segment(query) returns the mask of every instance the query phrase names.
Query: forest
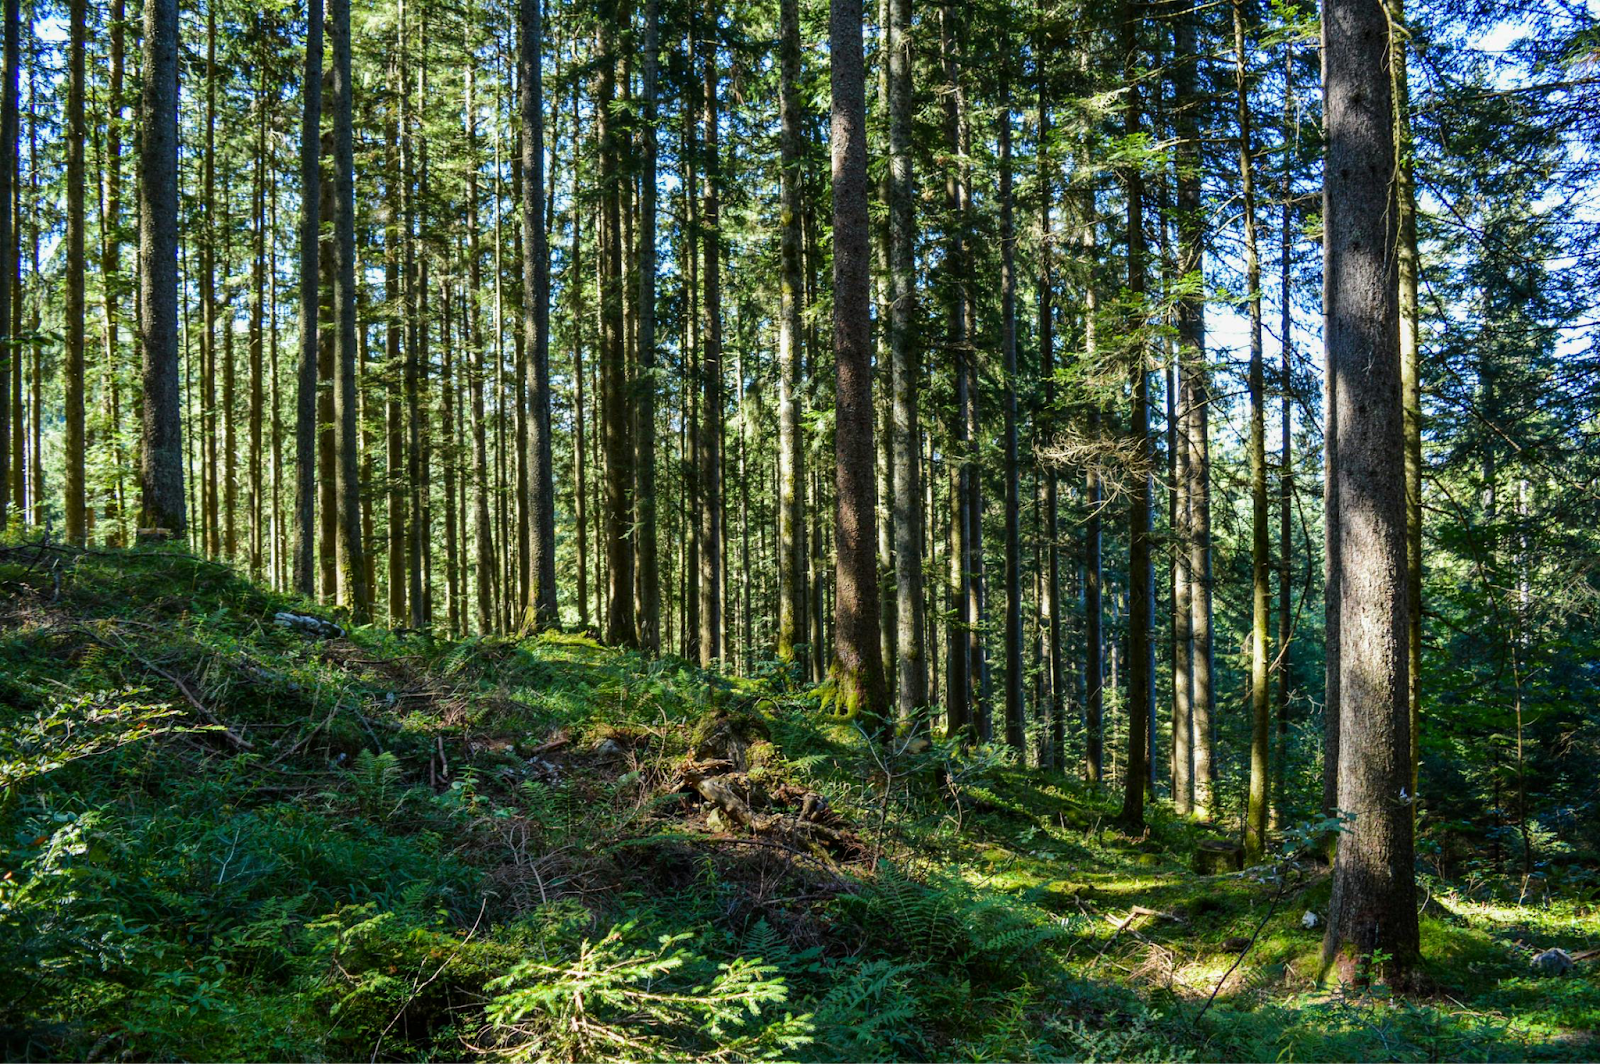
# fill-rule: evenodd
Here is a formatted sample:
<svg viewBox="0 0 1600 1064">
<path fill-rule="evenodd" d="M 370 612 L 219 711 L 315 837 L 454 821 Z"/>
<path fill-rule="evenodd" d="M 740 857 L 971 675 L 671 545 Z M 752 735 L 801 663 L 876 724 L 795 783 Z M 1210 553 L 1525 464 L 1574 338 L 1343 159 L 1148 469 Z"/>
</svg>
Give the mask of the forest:
<svg viewBox="0 0 1600 1064">
<path fill-rule="evenodd" d="M 0 1042 L 6 1060 L 1595 1060 L 1600 1051 L 1600 5 L 1577 0 L 675 0 L 0 0 Z"/>
</svg>

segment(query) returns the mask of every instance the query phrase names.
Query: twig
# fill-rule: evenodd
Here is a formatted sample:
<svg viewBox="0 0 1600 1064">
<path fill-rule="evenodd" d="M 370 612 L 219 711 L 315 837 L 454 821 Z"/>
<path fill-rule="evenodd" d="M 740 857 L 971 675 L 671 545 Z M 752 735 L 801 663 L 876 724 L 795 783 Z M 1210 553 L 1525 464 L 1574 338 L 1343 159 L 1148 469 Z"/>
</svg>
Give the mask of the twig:
<svg viewBox="0 0 1600 1064">
<path fill-rule="evenodd" d="M 1288 887 L 1288 868 L 1280 868 L 1280 884 L 1265 915 L 1258 925 L 1247 944 L 1213 989 L 1205 1004 L 1195 1018 L 1192 1025 L 1198 1027 L 1199 1023 L 1211 1006 L 1226 981 L 1239 966 L 1255 944 L 1263 930 L 1274 914 Z"/>
<path fill-rule="evenodd" d="M 476 932 L 487 905 L 487 895 L 482 900 L 478 916 L 466 937 L 427 980 L 415 986 L 408 998 L 382 1031 L 374 1047 L 370 1061 L 375 1062 L 385 1036 L 424 989 L 439 977 L 445 969 L 460 953 Z"/>
<path fill-rule="evenodd" d="M 203 704 L 180 677 L 162 668 L 135 652 L 126 644 L 114 644 L 104 639 L 87 627 L 80 627 L 81 631 L 93 640 L 110 649 L 126 652 L 147 669 L 163 677 L 173 684 L 196 711 L 209 722 L 221 729 L 228 739 L 243 750 L 254 750 L 254 744 L 234 732 Z"/>
</svg>

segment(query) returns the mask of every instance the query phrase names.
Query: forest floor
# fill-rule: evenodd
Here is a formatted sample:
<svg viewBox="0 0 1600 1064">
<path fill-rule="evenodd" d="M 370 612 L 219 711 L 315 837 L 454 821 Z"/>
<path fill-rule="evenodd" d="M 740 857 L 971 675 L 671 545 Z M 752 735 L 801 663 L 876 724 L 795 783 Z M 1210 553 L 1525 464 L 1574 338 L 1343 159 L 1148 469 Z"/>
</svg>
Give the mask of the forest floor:
<svg viewBox="0 0 1600 1064">
<path fill-rule="evenodd" d="M 1306 913 L 1326 913 L 1328 872 L 1309 858 L 1209 876 L 1191 870 L 1204 830 L 1156 808 L 1147 835 L 1119 834 L 1110 799 L 1059 776 L 1016 767 L 1001 750 L 899 741 L 885 752 L 807 693 L 605 649 L 578 635 L 452 641 L 366 626 L 347 633 L 275 623 L 280 611 L 329 620 L 329 613 L 183 554 L 0 547 L 0 1037 L 7 1059 L 458 1059 L 479 1053 L 537 1059 L 815 1059 L 1580 1060 L 1600 1057 L 1600 961 L 1580 960 L 1570 975 L 1540 976 L 1529 965 L 1538 949 L 1600 949 L 1600 901 L 1582 897 L 1518 897 L 1518 887 L 1424 881 L 1422 991 L 1408 997 L 1317 982 L 1321 930 L 1302 927 Z"/>
</svg>

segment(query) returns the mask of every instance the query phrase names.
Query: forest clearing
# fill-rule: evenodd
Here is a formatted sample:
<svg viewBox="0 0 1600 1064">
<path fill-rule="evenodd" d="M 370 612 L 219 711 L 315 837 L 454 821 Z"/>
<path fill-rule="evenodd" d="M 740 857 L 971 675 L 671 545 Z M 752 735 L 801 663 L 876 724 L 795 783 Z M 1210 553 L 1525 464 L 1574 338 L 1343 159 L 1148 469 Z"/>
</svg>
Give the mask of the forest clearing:
<svg viewBox="0 0 1600 1064">
<path fill-rule="evenodd" d="M 1600 358 L 1599 11 L 1592 2 L 960 0 L 0 0 L 0 1039 L 10 1060 L 1588 1060 L 1600 1055 Z"/>
</svg>

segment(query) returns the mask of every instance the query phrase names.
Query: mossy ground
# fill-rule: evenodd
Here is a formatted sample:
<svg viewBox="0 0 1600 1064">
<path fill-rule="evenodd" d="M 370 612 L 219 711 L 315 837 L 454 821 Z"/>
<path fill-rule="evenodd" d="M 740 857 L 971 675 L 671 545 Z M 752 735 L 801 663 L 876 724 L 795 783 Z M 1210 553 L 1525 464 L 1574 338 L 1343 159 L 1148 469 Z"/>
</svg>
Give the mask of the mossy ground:
<svg viewBox="0 0 1600 1064">
<path fill-rule="evenodd" d="M 1429 883 L 1423 915 L 1424 992 L 1407 998 L 1317 984 L 1320 931 L 1301 928 L 1303 912 L 1326 912 L 1327 874 L 1308 862 L 1274 874 L 1200 877 L 1188 870 L 1200 830 L 1156 808 L 1143 838 L 1117 833 L 1110 799 L 1059 777 L 1014 766 L 997 750 L 879 750 L 806 693 L 608 650 L 579 635 L 452 641 L 367 627 L 327 640 L 273 625 L 276 611 L 324 612 L 251 584 L 220 565 L 160 553 L 44 551 L 25 546 L 0 550 L 0 759 L 12 766 L 0 812 L 0 1035 L 8 1058 L 457 1058 L 474 1053 L 548 1058 L 635 1057 L 858 1059 L 1585 1060 L 1600 1054 L 1600 965 L 1590 960 L 1566 978 L 1536 977 L 1527 966 L 1532 947 L 1600 948 L 1600 916 L 1591 897 L 1519 898 L 1488 884 Z M 858 845 L 847 853 L 776 842 L 726 825 L 676 783 L 681 764 L 736 733 L 749 778 L 822 794 Z"/>
</svg>

